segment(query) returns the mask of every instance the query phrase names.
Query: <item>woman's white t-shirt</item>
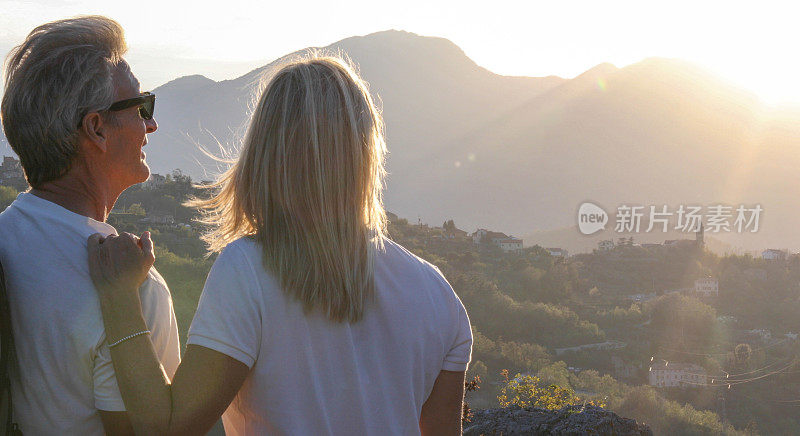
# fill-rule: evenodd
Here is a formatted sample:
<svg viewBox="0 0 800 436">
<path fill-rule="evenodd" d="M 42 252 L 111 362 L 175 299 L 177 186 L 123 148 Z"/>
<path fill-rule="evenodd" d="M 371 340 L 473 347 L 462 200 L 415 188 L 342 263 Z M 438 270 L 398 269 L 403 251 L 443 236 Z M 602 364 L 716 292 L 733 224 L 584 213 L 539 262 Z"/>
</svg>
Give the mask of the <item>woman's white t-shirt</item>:
<svg viewBox="0 0 800 436">
<path fill-rule="evenodd" d="M 441 370 L 465 371 L 471 358 L 472 335 L 467 314 L 461 302 L 437 268 L 390 240 L 385 241 L 385 251 L 378 251 L 375 262 L 375 300 L 367 306 L 363 319 L 356 323 L 333 323 L 316 311 L 305 315 L 301 304 L 282 291 L 276 278 L 263 268 L 261 247 L 253 239 L 243 238 L 228 245 L 215 262 L 208 277 L 189 333 L 188 342 L 218 351 L 246 364 L 252 370 L 223 416 L 226 433 L 236 435 L 286 434 L 311 435 L 339 434 L 356 435 L 400 435 L 419 434 L 420 412 Z"/>
</svg>

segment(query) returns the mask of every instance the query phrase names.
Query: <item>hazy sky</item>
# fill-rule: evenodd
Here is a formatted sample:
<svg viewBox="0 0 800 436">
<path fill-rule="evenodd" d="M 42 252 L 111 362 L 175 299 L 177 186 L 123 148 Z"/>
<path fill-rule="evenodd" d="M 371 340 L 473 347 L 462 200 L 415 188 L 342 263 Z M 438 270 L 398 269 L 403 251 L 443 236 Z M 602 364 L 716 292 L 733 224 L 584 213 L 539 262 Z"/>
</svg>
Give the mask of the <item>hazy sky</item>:
<svg viewBox="0 0 800 436">
<path fill-rule="evenodd" d="M 104 14 L 117 20 L 124 26 L 130 50 L 127 57 L 146 90 L 183 75 L 201 74 L 216 80 L 234 78 L 289 52 L 311 46 L 324 46 L 347 37 L 391 29 L 405 30 L 424 35 L 446 37 L 461 47 L 475 62 L 499 74 L 540 76 L 553 74 L 571 78 L 599 63 L 610 62 L 621 67 L 651 56 L 678 57 L 701 64 L 726 79 L 755 93 L 768 103 L 800 103 L 799 2 L 675 1 L 498 1 L 476 2 L 454 1 L 317 1 L 253 2 L 229 0 L 211 2 L 129 1 L 125 2 L 70 0 L 14 1 L 0 0 L 0 57 L 21 41 L 33 27 L 47 21 L 82 14 Z"/>
</svg>

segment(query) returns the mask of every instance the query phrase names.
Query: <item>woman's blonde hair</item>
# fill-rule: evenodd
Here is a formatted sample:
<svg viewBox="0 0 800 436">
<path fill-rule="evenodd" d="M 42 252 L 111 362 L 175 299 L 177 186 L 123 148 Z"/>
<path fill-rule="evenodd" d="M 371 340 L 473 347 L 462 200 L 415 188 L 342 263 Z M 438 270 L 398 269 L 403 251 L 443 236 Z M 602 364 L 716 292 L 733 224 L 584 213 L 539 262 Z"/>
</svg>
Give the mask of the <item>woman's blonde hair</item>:
<svg viewBox="0 0 800 436">
<path fill-rule="evenodd" d="M 301 302 L 306 311 L 321 310 L 330 320 L 355 322 L 362 318 L 366 303 L 374 293 L 374 259 L 376 250 L 382 248 L 386 222 L 382 194 L 386 148 L 383 122 L 366 86 L 349 64 L 340 58 L 314 55 L 284 66 L 269 80 L 257 104 L 236 163 L 211 186 L 219 190 L 211 199 L 191 202 L 206 212 L 202 221 L 213 228 L 203 237 L 213 251 L 218 251 L 234 240 L 244 236 L 253 236 L 263 248 L 265 267 L 279 278 L 283 290 Z"/>
</svg>

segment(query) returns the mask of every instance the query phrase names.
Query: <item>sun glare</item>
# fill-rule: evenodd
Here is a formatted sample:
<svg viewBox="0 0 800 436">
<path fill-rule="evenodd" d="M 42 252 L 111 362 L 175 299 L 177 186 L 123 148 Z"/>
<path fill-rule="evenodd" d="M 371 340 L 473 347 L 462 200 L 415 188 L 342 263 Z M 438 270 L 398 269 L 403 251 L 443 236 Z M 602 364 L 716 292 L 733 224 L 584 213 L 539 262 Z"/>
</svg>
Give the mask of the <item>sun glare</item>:
<svg viewBox="0 0 800 436">
<path fill-rule="evenodd" d="M 795 105 L 800 104 L 800 71 L 797 59 L 787 58 L 775 61 L 768 67 L 764 65 L 754 65 L 749 68 L 745 65 L 738 69 L 732 68 L 721 71 L 715 71 L 722 77 L 728 79 L 735 84 L 755 94 L 764 104 L 775 106 L 788 104 Z"/>
<path fill-rule="evenodd" d="M 126 30 L 131 56 L 136 62 L 143 83 L 153 88 L 182 75 L 203 74 L 215 80 L 232 79 L 278 57 L 309 46 L 323 46 L 348 37 L 390 29 L 407 30 L 421 35 L 447 38 L 463 50 L 476 63 L 496 73 L 505 75 L 574 77 L 605 61 L 622 67 L 652 56 L 683 59 L 711 70 L 721 78 L 758 96 L 766 104 L 800 104 L 800 66 L 796 54 L 796 17 L 800 16 L 800 2 L 763 0 L 757 3 L 679 0 L 666 3 L 635 0 L 548 2 L 523 2 L 499 0 L 483 8 L 453 8 L 445 2 L 410 0 L 404 3 L 379 5 L 363 0 L 351 0 L 345 6 L 319 0 L 304 2 L 301 9 L 317 11 L 298 23 L 292 20 L 274 20 L 265 29 L 262 17 L 290 17 L 298 14 L 298 3 L 284 3 L 254 6 L 242 0 L 231 0 L 224 10 L 186 7 L 179 3 L 143 0 L 142 8 L 159 11 L 147 21 L 121 3 L 77 0 L 42 9 L 36 1 L 0 0 L 0 38 L 0 55 L 19 42 L 30 29 L 41 22 L 78 14 L 101 13 L 121 21 Z M 346 10 L 350 12 L 331 20 L 329 16 Z M 604 90 L 607 84 L 597 81 L 597 89 Z"/>
</svg>

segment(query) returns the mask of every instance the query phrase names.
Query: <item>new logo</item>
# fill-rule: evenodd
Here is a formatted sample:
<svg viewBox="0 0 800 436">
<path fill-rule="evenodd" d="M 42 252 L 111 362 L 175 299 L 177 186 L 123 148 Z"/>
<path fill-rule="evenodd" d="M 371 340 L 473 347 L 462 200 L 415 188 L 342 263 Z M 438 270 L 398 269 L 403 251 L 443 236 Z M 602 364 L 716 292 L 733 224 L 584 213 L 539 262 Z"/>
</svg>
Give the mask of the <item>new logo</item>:
<svg viewBox="0 0 800 436">
<path fill-rule="evenodd" d="M 608 221 L 608 214 L 600 207 L 590 202 L 586 202 L 581 204 L 578 210 L 578 226 L 581 233 L 585 235 L 590 235 L 603 229 Z"/>
</svg>

